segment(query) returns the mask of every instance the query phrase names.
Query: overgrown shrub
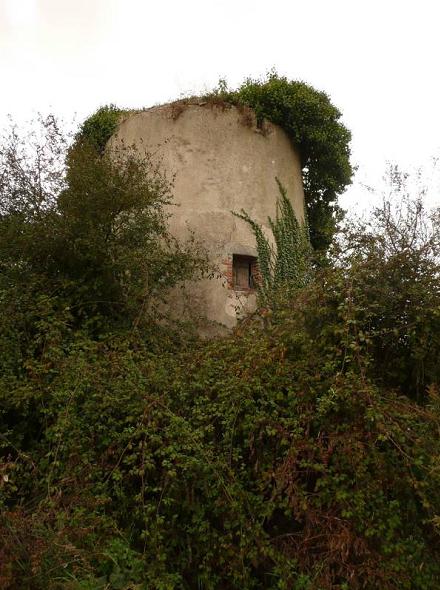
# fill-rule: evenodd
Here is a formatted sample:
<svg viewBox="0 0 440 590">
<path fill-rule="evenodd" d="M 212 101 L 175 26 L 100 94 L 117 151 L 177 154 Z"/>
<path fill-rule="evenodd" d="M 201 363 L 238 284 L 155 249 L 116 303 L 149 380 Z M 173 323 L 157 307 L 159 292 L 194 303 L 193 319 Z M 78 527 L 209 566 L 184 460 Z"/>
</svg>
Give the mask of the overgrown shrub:
<svg viewBox="0 0 440 590">
<path fill-rule="evenodd" d="M 32 390 L 44 387 L 41 433 L 37 443 L 22 447 L 21 454 L 4 441 L 9 463 L 3 501 L 9 508 L 21 501 L 38 503 L 32 520 L 11 524 L 5 511 L 6 524 L 24 544 L 29 536 L 58 539 L 56 547 L 65 553 L 56 557 L 49 542 L 45 549 L 54 574 L 52 579 L 32 548 L 21 560 L 6 560 L 22 587 L 58 587 L 122 587 L 111 576 L 117 571 L 126 586 L 135 582 L 142 588 L 302 588 L 435 589 L 438 571 L 439 451 L 439 385 L 431 384 L 424 408 L 375 380 L 370 373 L 372 358 L 355 322 L 357 308 L 341 288 L 338 276 L 327 275 L 326 283 L 303 292 L 294 303 L 281 309 L 269 328 L 250 323 L 246 332 L 181 353 L 153 355 L 139 342 L 109 341 L 98 344 L 80 342 L 52 372 L 49 386 L 44 373 L 33 377 Z M 14 402 L 26 420 L 27 397 L 17 387 Z M 117 537 L 125 550 L 110 548 Z M 68 554 L 77 556 L 70 564 Z"/>
<path fill-rule="evenodd" d="M 156 316 L 143 313 L 144 268 L 156 269 L 153 250 L 163 248 L 161 203 L 161 176 L 147 181 L 133 175 L 130 160 L 113 174 L 110 162 L 72 151 L 67 175 L 53 176 L 62 190 L 44 193 L 37 175 L 23 177 L 13 152 L 6 151 L 0 214 L 0 299 L 3 311 L 0 322 L 0 584 L 8 590 L 250 589 L 307 590 L 436 590 L 440 576 L 439 512 L 440 508 L 440 395 L 438 319 L 440 315 L 438 215 L 429 222 L 418 203 L 397 220 L 384 209 L 376 214 L 377 224 L 348 229 L 332 260 L 301 288 L 277 292 L 277 301 L 263 323 L 257 313 L 226 338 L 206 343 L 185 338 L 169 347 L 170 331 Z M 90 307 L 90 293 L 104 296 Z M 120 272 L 124 264 L 138 276 Z M 119 294 L 115 307 L 107 293 Z"/>
<path fill-rule="evenodd" d="M 364 339 L 364 343 L 373 359 L 370 367 L 372 374 L 383 383 L 407 394 L 423 403 L 428 385 L 440 382 L 440 223 L 439 211 L 429 212 L 423 202 L 423 188 L 411 187 L 411 178 L 396 167 L 391 167 L 387 174 L 388 193 L 382 204 L 374 209 L 368 220 L 348 223 L 338 242 L 334 245 L 332 254 L 335 266 L 340 276 L 342 290 L 348 293 L 357 313 L 352 325 Z M 411 191 L 419 191 L 415 197 Z"/>
<path fill-rule="evenodd" d="M 0 240 L 1 298 L 12 316 L 26 313 L 21 305 L 26 299 L 15 292 L 25 289 L 29 292 L 37 285 L 34 297 L 43 296 L 70 319 L 70 325 L 86 327 L 98 333 L 102 329 L 116 328 L 152 321 L 151 308 L 165 292 L 179 281 L 202 273 L 207 267 L 205 254 L 195 241 L 180 243 L 168 233 L 166 208 L 172 201 L 171 184 L 148 156 L 142 157 L 132 148 L 124 146 L 100 155 L 89 141 L 76 140 L 70 148 L 67 139 L 60 134 L 55 121 L 49 117 L 39 135 L 22 138 L 15 134 L 0 152 L 1 166 Z M 33 310 L 28 308 L 29 316 L 22 321 L 31 321 Z M 24 334 L 29 330 L 23 325 Z"/>
</svg>

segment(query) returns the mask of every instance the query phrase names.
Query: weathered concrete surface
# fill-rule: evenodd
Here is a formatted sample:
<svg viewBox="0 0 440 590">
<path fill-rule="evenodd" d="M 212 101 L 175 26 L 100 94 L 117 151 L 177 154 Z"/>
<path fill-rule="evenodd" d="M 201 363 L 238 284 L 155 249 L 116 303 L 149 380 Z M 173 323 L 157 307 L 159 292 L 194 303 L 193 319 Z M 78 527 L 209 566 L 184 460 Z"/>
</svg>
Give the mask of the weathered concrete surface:
<svg viewBox="0 0 440 590">
<path fill-rule="evenodd" d="M 186 238 L 189 227 L 207 247 L 213 262 L 223 272 L 233 254 L 256 255 L 254 236 L 246 223 L 232 215 L 231 211 L 244 210 L 268 231 L 267 218 L 276 214 L 277 187 L 275 177 L 279 178 L 286 189 L 298 218 L 304 219 L 304 199 L 299 158 L 285 132 L 277 126 L 266 123 L 263 134 L 256 126 L 252 116 L 233 107 L 224 108 L 211 105 L 176 105 L 157 107 L 128 116 L 120 125 L 112 141 L 115 146 L 121 140 L 126 145 L 135 144 L 140 151 L 154 152 L 162 161 L 163 168 L 171 175 L 175 174 L 174 195 L 177 206 L 172 208 L 171 231 L 177 238 Z M 244 308 L 251 310 L 255 305 L 255 294 L 235 291 L 228 286 L 224 276 L 214 279 L 201 281 L 191 287 L 193 303 L 208 319 L 230 328 L 236 323 L 238 313 L 242 313 Z"/>
</svg>

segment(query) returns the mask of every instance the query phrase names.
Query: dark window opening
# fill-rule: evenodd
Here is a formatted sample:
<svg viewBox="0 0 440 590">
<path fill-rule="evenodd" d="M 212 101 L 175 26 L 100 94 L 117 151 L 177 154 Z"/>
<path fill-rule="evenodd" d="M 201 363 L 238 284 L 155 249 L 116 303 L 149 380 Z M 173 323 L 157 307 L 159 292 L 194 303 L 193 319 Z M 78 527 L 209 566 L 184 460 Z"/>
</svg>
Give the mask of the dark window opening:
<svg viewBox="0 0 440 590">
<path fill-rule="evenodd" d="M 257 258 L 251 256 L 239 255 L 233 254 L 233 288 L 239 290 L 245 290 L 254 289 L 256 285 L 256 278 Z"/>
</svg>

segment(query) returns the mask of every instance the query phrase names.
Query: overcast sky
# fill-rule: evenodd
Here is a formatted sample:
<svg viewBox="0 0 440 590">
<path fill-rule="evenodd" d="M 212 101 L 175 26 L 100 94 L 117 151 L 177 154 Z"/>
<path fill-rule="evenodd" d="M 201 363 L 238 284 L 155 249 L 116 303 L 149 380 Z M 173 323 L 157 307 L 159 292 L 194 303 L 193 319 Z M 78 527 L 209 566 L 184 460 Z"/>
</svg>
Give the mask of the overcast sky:
<svg viewBox="0 0 440 590">
<path fill-rule="evenodd" d="M 8 112 L 19 120 L 38 111 L 52 111 L 70 120 L 74 114 L 81 120 L 101 105 L 111 103 L 126 107 L 148 106 L 212 87 L 223 76 L 233 88 L 248 76 L 260 76 L 272 68 L 292 79 L 301 79 L 326 92 L 343 113 L 343 120 L 353 133 L 353 163 L 359 166 L 356 182 L 343 200 L 343 204 L 352 206 L 366 195 L 360 189 L 360 182 L 376 185 L 388 159 L 404 166 L 430 166 L 430 158 L 440 156 L 439 0 L 204 0 L 0 0 L 0 124 Z M 440 192 L 434 191 L 429 203 L 440 205 Z"/>
</svg>

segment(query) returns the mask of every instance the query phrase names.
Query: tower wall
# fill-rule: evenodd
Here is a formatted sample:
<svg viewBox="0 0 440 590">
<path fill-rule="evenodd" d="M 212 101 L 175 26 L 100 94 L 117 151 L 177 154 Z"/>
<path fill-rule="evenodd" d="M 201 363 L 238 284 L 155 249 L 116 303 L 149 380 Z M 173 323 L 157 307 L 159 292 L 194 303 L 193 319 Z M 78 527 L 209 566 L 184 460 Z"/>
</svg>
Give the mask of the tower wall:
<svg viewBox="0 0 440 590">
<path fill-rule="evenodd" d="M 248 225 L 230 213 L 243 209 L 270 234 L 267 222 L 268 216 L 275 217 L 278 192 L 275 176 L 285 185 L 298 219 L 304 218 L 304 197 L 299 156 L 284 131 L 277 126 L 265 122 L 263 130 L 257 128 L 252 111 L 241 111 L 232 106 L 224 107 L 207 104 L 182 105 L 177 103 L 158 107 L 130 115 L 122 122 L 112 140 L 113 145 L 121 141 L 126 145 L 136 145 L 138 150 L 154 153 L 169 176 L 174 176 L 174 196 L 176 205 L 171 207 L 170 230 L 175 237 L 185 240 L 190 229 L 203 242 L 219 272 L 216 278 L 200 281 L 190 287 L 190 299 L 202 315 L 229 328 L 235 325 L 238 313 L 255 308 L 255 293 L 251 290 L 234 288 L 232 261 L 233 255 L 256 256 L 255 239 Z"/>
</svg>

